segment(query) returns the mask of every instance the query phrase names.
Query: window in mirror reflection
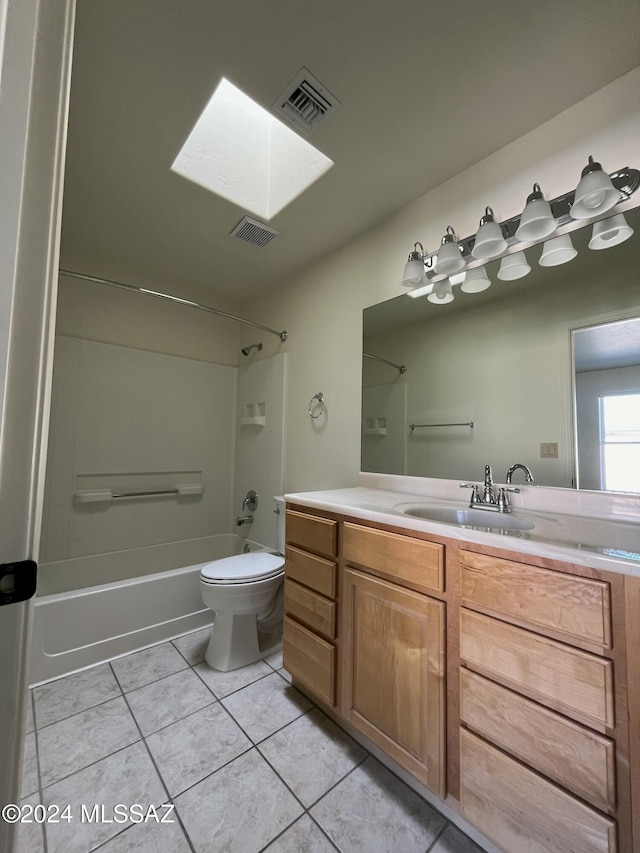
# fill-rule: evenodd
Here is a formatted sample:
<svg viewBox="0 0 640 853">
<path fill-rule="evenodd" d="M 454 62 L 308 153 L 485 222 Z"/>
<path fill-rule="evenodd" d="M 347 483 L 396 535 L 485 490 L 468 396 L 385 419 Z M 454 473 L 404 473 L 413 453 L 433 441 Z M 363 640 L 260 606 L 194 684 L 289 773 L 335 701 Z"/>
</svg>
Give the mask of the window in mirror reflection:
<svg viewBox="0 0 640 853">
<path fill-rule="evenodd" d="M 602 488 L 606 490 L 640 492 L 640 390 L 634 393 L 600 396 L 601 468 Z"/>
</svg>

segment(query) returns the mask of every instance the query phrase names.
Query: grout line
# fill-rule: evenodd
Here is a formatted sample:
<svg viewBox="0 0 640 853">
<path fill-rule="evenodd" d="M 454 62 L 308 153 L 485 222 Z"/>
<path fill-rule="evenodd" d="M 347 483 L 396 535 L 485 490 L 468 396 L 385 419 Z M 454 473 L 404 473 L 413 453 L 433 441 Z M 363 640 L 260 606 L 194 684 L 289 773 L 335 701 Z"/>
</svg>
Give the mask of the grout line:
<svg viewBox="0 0 640 853">
<path fill-rule="evenodd" d="M 320 830 L 327 839 L 334 849 L 338 851 L 338 853 L 343 853 L 337 845 L 318 821 L 315 817 L 310 811 L 307 811 L 308 816 L 312 821 Z"/>
<path fill-rule="evenodd" d="M 434 849 L 440 839 L 449 827 L 450 823 L 446 818 L 445 820 L 445 824 L 437 834 L 425 852 L 428 853 Z"/>
<path fill-rule="evenodd" d="M 69 714 L 43 726 L 38 727 L 37 730 L 41 732 L 53 726 L 66 721 L 81 714 L 99 707 L 108 703 L 109 702 L 122 697 L 124 695 L 119 691 L 117 694 L 107 699 L 101 701 L 95 704 Z"/>
<path fill-rule="evenodd" d="M 146 751 L 159 779 L 161 785 L 165 793 L 167 798 L 165 802 L 175 805 L 174 801 L 166 785 L 163 777 L 142 731 L 125 695 L 124 698 L 130 713 L 139 732 Z M 196 853 L 196 851 L 176 807 L 174 810 L 187 842 L 192 852 Z M 112 667 L 116 680 L 120 683 L 115 672 Z"/>
<path fill-rule="evenodd" d="M 36 761 L 38 784 L 38 795 L 40 804 L 44 804 L 44 800 L 43 789 L 40 766 L 39 743 L 38 738 L 37 722 L 35 714 L 35 697 L 33 689 L 29 689 L 29 697 L 32 707 L 32 711 L 34 723 L 34 734 Z M 47 853 L 48 849 L 48 843 L 47 836 L 44 821 L 41 827 L 43 843 L 43 852 Z"/>
</svg>

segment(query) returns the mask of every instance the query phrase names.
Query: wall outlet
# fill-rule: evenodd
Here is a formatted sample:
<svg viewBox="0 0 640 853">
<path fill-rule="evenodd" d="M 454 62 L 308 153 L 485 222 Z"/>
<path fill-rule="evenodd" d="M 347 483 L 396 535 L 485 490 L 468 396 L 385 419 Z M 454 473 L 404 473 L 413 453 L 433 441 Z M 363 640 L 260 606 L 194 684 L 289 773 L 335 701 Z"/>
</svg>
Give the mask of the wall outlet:
<svg viewBox="0 0 640 853">
<path fill-rule="evenodd" d="M 545 443 L 540 443 L 540 458 L 558 458 L 558 442 L 547 442 Z"/>
</svg>

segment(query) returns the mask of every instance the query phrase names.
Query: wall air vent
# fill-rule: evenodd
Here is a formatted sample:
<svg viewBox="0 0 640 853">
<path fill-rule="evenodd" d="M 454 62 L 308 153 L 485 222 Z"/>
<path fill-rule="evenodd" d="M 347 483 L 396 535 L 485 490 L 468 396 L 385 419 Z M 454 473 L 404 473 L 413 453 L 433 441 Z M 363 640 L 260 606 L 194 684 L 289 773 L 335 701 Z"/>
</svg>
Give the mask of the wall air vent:
<svg viewBox="0 0 640 853">
<path fill-rule="evenodd" d="M 306 134 L 311 135 L 325 118 L 341 104 L 304 66 L 298 74 L 273 105 L 276 110 Z"/>
<path fill-rule="evenodd" d="M 270 227 L 259 221 L 245 215 L 229 234 L 245 241 L 261 247 L 266 246 L 272 239 L 280 234 L 280 231 Z"/>
</svg>

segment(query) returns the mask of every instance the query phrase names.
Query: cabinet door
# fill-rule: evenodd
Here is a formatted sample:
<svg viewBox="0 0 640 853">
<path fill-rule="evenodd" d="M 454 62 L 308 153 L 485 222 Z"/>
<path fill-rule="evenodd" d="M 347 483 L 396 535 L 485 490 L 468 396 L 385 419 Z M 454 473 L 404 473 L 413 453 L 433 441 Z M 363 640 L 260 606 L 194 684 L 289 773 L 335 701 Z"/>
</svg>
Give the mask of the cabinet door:
<svg viewBox="0 0 640 853">
<path fill-rule="evenodd" d="M 445 795 L 445 760 L 445 604 L 427 596 L 347 568 L 344 573 L 343 646 L 343 712 L 347 719 L 407 770 L 441 797 Z"/>
</svg>

